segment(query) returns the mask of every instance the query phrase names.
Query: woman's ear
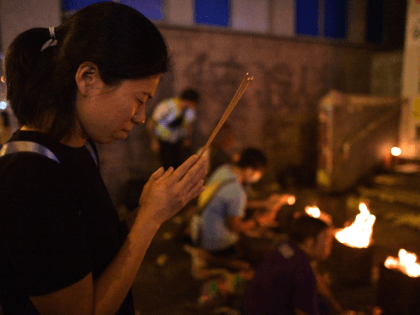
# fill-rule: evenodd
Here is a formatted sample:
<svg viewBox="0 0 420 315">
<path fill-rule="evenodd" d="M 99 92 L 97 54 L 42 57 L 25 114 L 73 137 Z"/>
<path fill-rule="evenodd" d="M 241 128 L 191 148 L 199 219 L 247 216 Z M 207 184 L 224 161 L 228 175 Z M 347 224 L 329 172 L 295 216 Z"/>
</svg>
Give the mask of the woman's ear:
<svg viewBox="0 0 420 315">
<path fill-rule="evenodd" d="M 75 76 L 76 84 L 80 93 L 84 96 L 88 96 L 93 89 L 97 89 L 103 85 L 103 81 L 101 79 L 97 65 L 91 62 L 85 62 L 80 64 Z"/>
</svg>

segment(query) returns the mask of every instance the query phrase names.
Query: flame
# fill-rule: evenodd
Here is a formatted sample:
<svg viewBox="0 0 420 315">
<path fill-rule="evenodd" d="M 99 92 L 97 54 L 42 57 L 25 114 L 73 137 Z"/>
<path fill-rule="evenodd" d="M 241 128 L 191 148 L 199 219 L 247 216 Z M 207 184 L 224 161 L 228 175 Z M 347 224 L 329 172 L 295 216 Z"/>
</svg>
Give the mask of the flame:
<svg viewBox="0 0 420 315">
<path fill-rule="evenodd" d="M 370 213 L 366 204 L 364 203 L 360 203 L 359 206 L 360 213 L 356 217 L 354 222 L 348 227 L 338 230 L 335 235 L 336 239 L 340 242 L 346 245 L 351 247 L 362 248 L 367 248 L 371 242 L 372 228 L 375 221 L 376 217 Z"/>
<path fill-rule="evenodd" d="M 391 154 L 394 156 L 400 156 L 402 152 L 400 148 L 396 147 L 393 147 L 391 150 Z"/>
<path fill-rule="evenodd" d="M 306 206 L 305 209 L 306 214 L 315 218 L 322 220 L 329 225 L 333 224 L 332 223 L 332 219 L 330 215 L 321 211 L 320 210 L 318 207 L 314 206 Z"/>
<path fill-rule="evenodd" d="M 289 205 L 293 205 L 296 201 L 296 200 L 295 196 L 290 196 L 289 198 L 288 196 L 287 202 Z"/>
<path fill-rule="evenodd" d="M 305 212 L 310 216 L 311 216 L 315 218 L 319 218 L 321 214 L 321 212 L 319 208 L 315 206 L 308 206 L 306 207 L 305 208 Z"/>
<path fill-rule="evenodd" d="M 408 252 L 404 249 L 400 249 L 398 254 L 398 258 L 396 258 L 389 256 L 386 260 L 384 264 L 388 269 L 396 269 L 411 277 L 420 277 L 420 264 L 416 262 L 418 257 L 413 253 Z"/>
</svg>

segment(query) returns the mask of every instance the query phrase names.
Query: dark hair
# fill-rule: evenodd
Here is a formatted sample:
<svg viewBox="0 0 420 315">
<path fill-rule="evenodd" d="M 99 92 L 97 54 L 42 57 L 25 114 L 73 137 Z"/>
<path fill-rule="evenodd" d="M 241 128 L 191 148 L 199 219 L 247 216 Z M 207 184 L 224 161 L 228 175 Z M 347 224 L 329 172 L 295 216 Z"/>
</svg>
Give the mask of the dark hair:
<svg viewBox="0 0 420 315">
<path fill-rule="evenodd" d="M 255 169 L 263 169 L 266 167 L 267 163 L 267 159 L 265 155 L 261 150 L 253 148 L 247 148 L 242 151 L 240 158 L 237 164 L 240 168 L 244 169 L 248 167 Z"/>
<path fill-rule="evenodd" d="M 42 50 L 43 46 L 50 40 L 49 28 L 33 28 L 22 33 L 12 42 L 6 54 L 5 67 L 7 90 L 7 97 L 20 124 L 33 126 L 43 130 L 55 138 L 60 139 L 66 134 L 73 131 L 75 123 L 75 102 L 77 89 L 75 75 L 80 64 L 84 62 L 92 62 L 98 66 L 101 79 L 108 85 L 115 86 L 128 79 L 138 79 L 166 72 L 169 65 L 167 46 L 161 34 L 152 22 L 139 12 L 129 6 L 112 2 L 102 2 L 88 6 L 77 12 L 64 23 L 55 28 L 56 45 L 52 44 Z"/>
<path fill-rule="evenodd" d="M 4 127 L 8 127 L 10 126 L 10 122 L 9 115 L 7 112 L 3 111 L 1 112 L 0 113 L 0 114 L 3 120 L 3 125 Z"/>
<path fill-rule="evenodd" d="M 196 90 L 192 89 L 186 89 L 181 93 L 180 98 L 183 100 L 191 101 L 197 103 L 198 103 L 200 97 L 198 92 Z"/>
<path fill-rule="evenodd" d="M 298 217 L 294 219 L 291 223 L 288 234 L 289 234 L 290 239 L 298 243 L 303 243 L 306 239 L 311 238 L 317 238 L 321 232 L 329 227 L 328 224 L 321 220 L 310 216 L 305 214 L 303 214 Z"/>
</svg>

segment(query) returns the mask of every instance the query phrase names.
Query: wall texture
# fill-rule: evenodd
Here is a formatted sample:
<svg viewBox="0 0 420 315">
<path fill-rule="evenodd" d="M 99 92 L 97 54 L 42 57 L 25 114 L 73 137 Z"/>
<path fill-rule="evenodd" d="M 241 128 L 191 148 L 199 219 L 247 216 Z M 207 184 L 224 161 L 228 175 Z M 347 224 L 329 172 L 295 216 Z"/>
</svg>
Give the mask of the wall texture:
<svg viewBox="0 0 420 315">
<path fill-rule="evenodd" d="M 369 93 L 370 87 L 371 50 L 342 43 L 315 40 L 268 37 L 212 30 L 196 30 L 164 27 L 159 27 L 165 37 L 171 50 L 173 68 L 171 72 L 165 75 L 152 102 L 148 105 L 147 114 L 149 115 L 157 101 L 178 93 L 185 87 L 194 87 L 201 93 L 202 99 L 198 108 L 198 116 L 195 128 L 194 148 L 204 144 L 229 103 L 246 71 L 254 76 L 254 80 L 227 121 L 234 127 L 236 136 L 236 150 L 249 146 L 257 147 L 265 151 L 269 159 L 269 169 L 263 181 L 276 180 L 279 174 L 291 167 L 297 166 L 307 170 L 310 176 L 315 174 L 317 162 L 317 134 L 318 100 L 331 89 L 352 93 Z M 160 165 L 157 157 L 149 150 L 149 140 L 144 126 L 134 128 L 129 138 L 100 148 L 102 156 L 102 173 L 117 206 L 124 198 L 123 190 L 127 180 L 136 179 L 147 179 Z"/>
</svg>

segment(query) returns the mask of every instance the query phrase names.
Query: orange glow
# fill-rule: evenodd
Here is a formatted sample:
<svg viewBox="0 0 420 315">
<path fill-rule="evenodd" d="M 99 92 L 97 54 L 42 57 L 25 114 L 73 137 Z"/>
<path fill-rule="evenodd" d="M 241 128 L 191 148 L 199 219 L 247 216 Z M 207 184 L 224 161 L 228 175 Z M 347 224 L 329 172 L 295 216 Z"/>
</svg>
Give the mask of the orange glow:
<svg viewBox="0 0 420 315">
<path fill-rule="evenodd" d="M 3 82 L 4 84 L 5 80 L 4 76 L 1 76 L 1 80 L 0 78 L 1 82 Z"/>
<path fill-rule="evenodd" d="M 351 247 L 360 248 L 367 248 L 371 242 L 372 230 L 376 217 L 370 213 L 366 204 L 364 203 L 360 203 L 359 206 L 360 213 L 356 217 L 354 222 L 349 226 L 345 228 L 338 230 L 335 235 L 336 238 L 339 242 Z"/>
<path fill-rule="evenodd" d="M 319 208 L 315 206 L 308 206 L 306 207 L 305 208 L 305 212 L 310 216 L 311 216 L 315 218 L 319 218 L 321 214 L 321 212 Z"/>
<path fill-rule="evenodd" d="M 332 219 L 330 215 L 321 211 L 320 210 L 318 207 L 314 206 L 306 206 L 305 209 L 306 214 L 315 218 L 317 218 L 323 221 L 329 225 L 332 225 Z"/>
<path fill-rule="evenodd" d="M 296 199 L 294 196 L 290 196 L 289 198 L 288 196 L 287 202 L 289 205 L 293 205 L 295 203 Z"/>
<path fill-rule="evenodd" d="M 388 256 L 384 264 L 388 269 L 395 269 L 399 270 L 403 273 L 411 277 L 420 277 L 420 266 L 417 262 L 417 258 L 416 254 L 408 252 L 404 249 L 400 249 L 398 254 L 398 258 Z"/>
<path fill-rule="evenodd" d="M 401 150 L 401 149 L 397 147 L 393 147 L 391 150 L 391 154 L 394 156 L 400 156 L 402 151 Z"/>
</svg>

